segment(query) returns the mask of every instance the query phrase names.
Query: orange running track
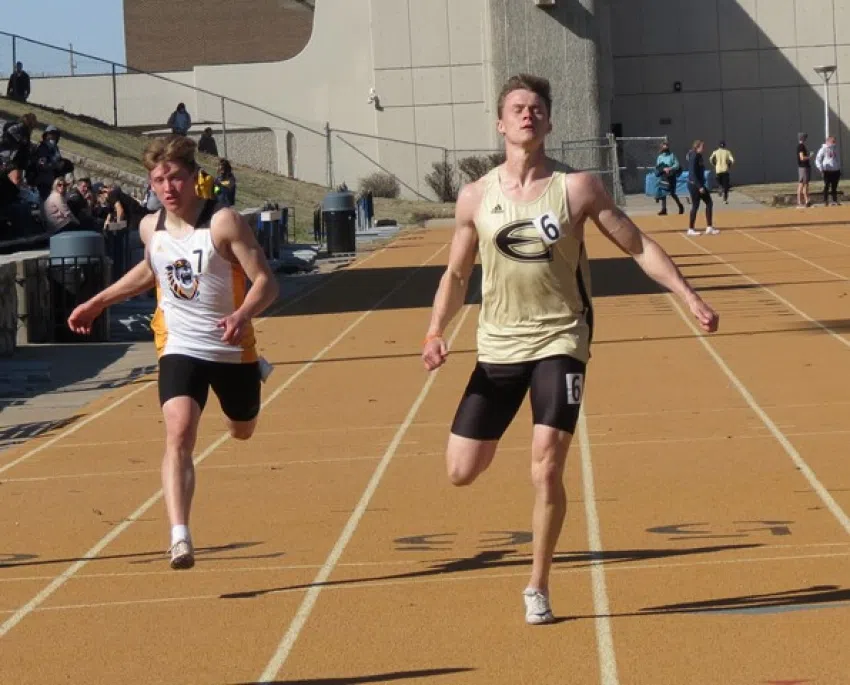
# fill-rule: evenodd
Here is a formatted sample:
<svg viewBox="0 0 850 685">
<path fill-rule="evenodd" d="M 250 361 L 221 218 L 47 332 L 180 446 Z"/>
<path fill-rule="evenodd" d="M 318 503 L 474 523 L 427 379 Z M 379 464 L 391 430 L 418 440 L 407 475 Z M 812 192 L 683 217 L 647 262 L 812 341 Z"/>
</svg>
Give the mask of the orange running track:
<svg viewBox="0 0 850 685">
<path fill-rule="evenodd" d="M 248 444 L 225 439 L 217 402 L 209 403 L 198 444 L 198 482 L 192 524 L 199 559 L 193 571 L 171 572 L 164 552 L 168 528 L 159 488 L 162 429 L 155 384 L 148 378 L 103 396 L 71 427 L 0 453 L 0 680 L 4 685 L 227 684 L 351 685 L 369 683 L 472 685 L 675 685 L 838 684 L 850 682 L 850 565 L 850 471 L 847 460 L 850 360 L 850 238 L 847 208 L 717 213 L 720 236 L 687 238 L 677 217 L 639 219 L 721 314 L 721 331 L 703 338 L 675 299 L 661 291 L 592 228 L 588 228 L 597 326 L 583 415 L 567 466 L 568 520 L 556 554 L 551 596 L 559 623 L 541 628 L 524 625 L 521 594 L 530 569 L 529 413 L 526 404 L 506 436 L 492 468 L 468 489 L 448 485 L 442 455 L 450 421 L 473 363 L 477 298 L 473 292 L 451 329 L 452 353 L 446 366 L 429 377 L 418 358 L 433 295 L 447 258 L 450 230 L 434 229 L 407 233 L 257 324 L 263 354 L 278 367 L 266 386 L 260 428 Z"/>
</svg>

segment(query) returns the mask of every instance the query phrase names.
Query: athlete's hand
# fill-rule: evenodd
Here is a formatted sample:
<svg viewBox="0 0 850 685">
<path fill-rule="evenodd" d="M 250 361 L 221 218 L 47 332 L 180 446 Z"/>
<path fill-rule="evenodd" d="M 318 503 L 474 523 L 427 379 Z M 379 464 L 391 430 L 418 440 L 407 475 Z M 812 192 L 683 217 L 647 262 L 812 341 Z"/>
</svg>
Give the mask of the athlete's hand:
<svg viewBox="0 0 850 685">
<path fill-rule="evenodd" d="M 425 367 L 428 371 L 434 370 L 441 366 L 445 362 L 448 355 L 448 349 L 446 344 L 442 337 L 435 337 L 427 340 L 424 345 L 422 357 Z"/>
<path fill-rule="evenodd" d="M 92 300 L 90 300 L 74 308 L 67 321 L 69 329 L 75 333 L 87 335 L 91 333 L 92 327 L 95 320 L 103 311 L 102 307 Z"/>
<path fill-rule="evenodd" d="M 217 324 L 217 328 L 223 328 L 224 332 L 222 335 L 221 340 L 226 343 L 235 346 L 240 344 L 244 336 L 246 326 L 249 320 L 237 311 L 226 317 L 219 320 Z"/>
<path fill-rule="evenodd" d="M 719 323 L 719 315 L 706 303 L 697 295 L 695 294 L 687 300 L 688 305 L 691 312 L 697 320 L 701 328 L 706 332 L 711 333 L 717 330 Z"/>
</svg>

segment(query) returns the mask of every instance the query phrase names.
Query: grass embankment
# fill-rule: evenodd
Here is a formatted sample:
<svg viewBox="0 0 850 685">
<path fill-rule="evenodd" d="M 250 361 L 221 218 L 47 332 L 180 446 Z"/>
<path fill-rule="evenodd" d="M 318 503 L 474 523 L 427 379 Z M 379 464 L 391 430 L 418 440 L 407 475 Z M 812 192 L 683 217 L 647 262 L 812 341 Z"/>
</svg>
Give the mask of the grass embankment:
<svg viewBox="0 0 850 685">
<path fill-rule="evenodd" d="M 44 127 L 52 123 L 63 133 L 60 148 L 125 172 L 144 176 L 146 172 L 140 161 L 147 138 L 139 134 L 114 128 L 96 120 L 30 104 L 0 98 L 0 119 L 17 119 L 26 112 L 31 111 L 37 116 L 39 124 L 35 138 L 39 139 Z M 291 207 L 295 218 L 295 240 L 311 242 L 312 238 L 313 211 L 328 191 L 326 187 L 239 165 L 233 164 L 238 186 L 237 207 L 241 208 L 262 206 L 267 200 Z M 378 199 L 374 202 L 376 219 L 393 219 L 401 225 L 417 225 L 429 218 L 453 217 L 454 205 L 423 201 Z M 201 154 L 198 159 L 208 171 L 215 172 L 216 159 Z"/>
</svg>

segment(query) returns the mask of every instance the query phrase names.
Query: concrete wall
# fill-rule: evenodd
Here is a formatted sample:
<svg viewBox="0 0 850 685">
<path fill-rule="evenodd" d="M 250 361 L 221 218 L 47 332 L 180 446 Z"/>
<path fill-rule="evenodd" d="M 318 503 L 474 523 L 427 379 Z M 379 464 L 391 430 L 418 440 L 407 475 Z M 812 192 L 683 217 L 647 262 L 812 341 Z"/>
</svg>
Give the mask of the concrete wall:
<svg viewBox="0 0 850 685">
<path fill-rule="evenodd" d="M 363 176 L 386 169 L 400 178 L 405 196 L 433 196 L 423 178 L 444 156 L 444 150 L 496 151 L 501 143 L 495 128 L 495 98 L 502 82 L 511 74 L 527 69 L 552 80 L 556 103 L 553 147 L 563 139 L 596 136 L 607 129 L 611 77 L 606 0 L 559 0 L 556 8 L 543 10 L 529 0 L 322 0 L 316 4 L 314 30 L 306 47 L 294 58 L 281 62 L 197 66 L 191 71 L 166 73 L 176 84 L 144 75 L 120 75 L 116 78 L 119 126 L 162 126 L 178 101 L 184 102 L 198 126 L 222 121 L 221 99 L 192 91 L 190 85 L 254 105 L 249 107 L 227 101 L 225 117 L 228 126 L 272 131 L 274 151 L 262 158 L 274 161 L 277 172 L 325 185 L 331 172 L 333 183 L 356 187 Z M 113 122 L 112 77 L 40 79 L 33 86 L 32 101 Z M 270 143 L 254 141 L 228 151 L 233 160 L 253 163 L 257 156 L 240 160 L 240 150 Z M 331 140 L 333 167 L 329 170 L 325 129 L 327 121 L 334 130 Z M 378 99 L 367 101 L 372 87 Z"/>
<path fill-rule="evenodd" d="M 683 155 L 693 139 L 703 138 L 711 150 L 724 137 L 739 162 L 732 176 L 739 183 L 796 180 L 795 152 L 797 132 L 808 131 L 811 147 L 817 148 L 824 137 L 823 83 L 812 68 L 819 64 L 835 64 L 839 67 L 830 85 L 831 131 L 846 145 L 850 145 L 850 32 L 850 0 L 701 0 L 697 2 L 658 2 L 654 0 L 611 0 L 615 88 L 612 121 L 622 123 L 624 135 L 669 135 L 676 152 Z M 682 83 L 681 93 L 673 91 L 676 80 Z"/>
<path fill-rule="evenodd" d="M 569 2 L 557 2 L 553 8 L 540 9 L 529 0 L 491 0 L 490 19 L 493 46 L 491 100 L 497 97 L 501 84 L 511 75 L 521 70 L 549 78 L 553 89 L 553 132 L 549 143 L 558 148 L 562 140 L 580 139 L 604 135 L 610 127 L 611 76 L 609 14 L 606 0 L 573 0 Z"/>
</svg>

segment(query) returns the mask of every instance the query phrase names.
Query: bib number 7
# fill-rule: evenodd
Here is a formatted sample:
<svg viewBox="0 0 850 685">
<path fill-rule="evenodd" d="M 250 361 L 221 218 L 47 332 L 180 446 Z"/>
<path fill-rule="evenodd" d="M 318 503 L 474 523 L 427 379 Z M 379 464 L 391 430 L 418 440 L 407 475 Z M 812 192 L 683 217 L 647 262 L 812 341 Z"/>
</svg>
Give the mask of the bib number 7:
<svg viewBox="0 0 850 685">
<path fill-rule="evenodd" d="M 549 211 L 533 219 L 533 224 L 544 243 L 548 246 L 550 246 L 560 240 L 563 236 L 559 218 L 554 212 Z"/>
</svg>

